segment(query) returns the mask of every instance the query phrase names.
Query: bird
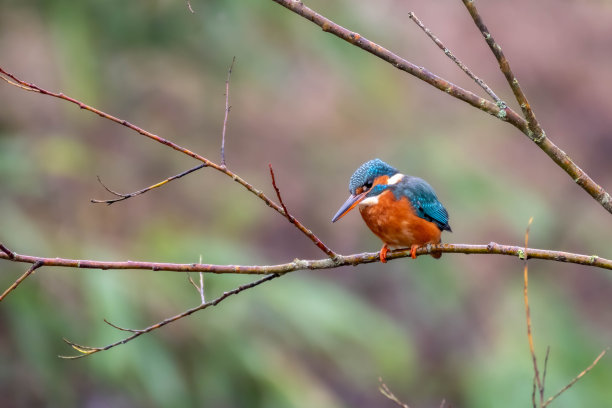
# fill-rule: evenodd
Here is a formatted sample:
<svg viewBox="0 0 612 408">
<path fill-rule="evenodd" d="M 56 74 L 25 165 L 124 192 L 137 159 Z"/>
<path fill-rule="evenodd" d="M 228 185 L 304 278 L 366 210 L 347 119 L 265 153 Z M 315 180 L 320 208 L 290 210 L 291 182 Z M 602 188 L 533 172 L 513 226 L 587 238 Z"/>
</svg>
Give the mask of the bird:
<svg viewBox="0 0 612 408">
<path fill-rule="evenodd" d="M 411 258 L 416 259 L 416 250 L 421 246 L 440 243 L 442 230 L 452 232 L 447 210 L 438 199 L 434 189 L 423 179 L 401 173 L 395 168 L 377 158 L 361 165 L 350 178 L 349 185 L 350 196 L 332 218 L 332 223 L 337 221 L 357 206 L 363 219 L 370 230 L 382 240 L 383 244 L 379 257 L 381 262 L 386 263 L 389 249 L 410 248 Z M 441 257 L 441 252 L 432 252 L 432 256 L 437 259 Z"/>
</svg>

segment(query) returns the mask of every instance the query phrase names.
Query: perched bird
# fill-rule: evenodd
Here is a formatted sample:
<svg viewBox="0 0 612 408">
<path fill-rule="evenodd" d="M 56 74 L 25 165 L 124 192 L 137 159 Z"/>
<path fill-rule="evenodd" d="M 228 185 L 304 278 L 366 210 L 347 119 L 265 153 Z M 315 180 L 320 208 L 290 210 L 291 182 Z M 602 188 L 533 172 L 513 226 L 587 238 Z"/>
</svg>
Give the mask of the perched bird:
<svg viewBox="0 0 612 408">
<path fill-rule="evenodd" d="M 349 186 L 350 196 L 331 220 L 335 222 L 357 206 L 366 224 L 384 243 L 380 253 L 380 260 L 385 264 L 388 248 L 410 248 L 411 257 L 416 259 L 416 249 L 427 244 L 437 244 L 441 242 L 441 232 L 445 230 L 452 232 L 447 211 L 438 199 L 432 187 L 423 179 L 399 173 L 396 169 L 379 159 L 373 159 L 361 165 L 350 178 Z M 433 258 L 440 258 L 442 253 L 432 253 Z"/>
</svg>

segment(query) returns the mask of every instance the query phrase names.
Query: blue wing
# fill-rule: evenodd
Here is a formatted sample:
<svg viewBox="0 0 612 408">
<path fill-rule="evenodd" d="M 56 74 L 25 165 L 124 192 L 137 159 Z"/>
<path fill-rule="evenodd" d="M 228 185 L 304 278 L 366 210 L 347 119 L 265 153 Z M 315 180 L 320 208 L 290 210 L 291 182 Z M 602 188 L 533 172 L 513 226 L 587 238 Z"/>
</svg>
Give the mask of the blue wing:
<svg viewBox="0 0 612 408">
<path fill-rule="evenodd" d="M 442 230 L 452 231 L 449 222 L 449 217 L 447 211 L 438 199 L 434 190 L 425 180 L 415 177 L 405 176 L 396 186 L 393 190 L 395 195 L 398 199 L 402 196 L 406 196 L 410 201 L 416 212 L 417 216 L 434 223 Z"/>
</svg>

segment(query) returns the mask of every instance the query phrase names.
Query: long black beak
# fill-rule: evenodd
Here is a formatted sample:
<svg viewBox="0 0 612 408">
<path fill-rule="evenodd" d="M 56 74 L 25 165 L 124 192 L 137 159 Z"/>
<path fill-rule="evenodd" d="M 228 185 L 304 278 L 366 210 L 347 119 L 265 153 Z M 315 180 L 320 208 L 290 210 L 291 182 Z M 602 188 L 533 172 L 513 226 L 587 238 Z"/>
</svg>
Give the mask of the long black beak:
<svg viewBox="0 0 612 408">
<path fill-rule="evenodd" d="M 341 218 L 361 202 L 365 198 L 367 191 L 357 195 L 351 195 L 340 208 L 332 219 L 332 223 L 336 221 Z"/>
</svg>

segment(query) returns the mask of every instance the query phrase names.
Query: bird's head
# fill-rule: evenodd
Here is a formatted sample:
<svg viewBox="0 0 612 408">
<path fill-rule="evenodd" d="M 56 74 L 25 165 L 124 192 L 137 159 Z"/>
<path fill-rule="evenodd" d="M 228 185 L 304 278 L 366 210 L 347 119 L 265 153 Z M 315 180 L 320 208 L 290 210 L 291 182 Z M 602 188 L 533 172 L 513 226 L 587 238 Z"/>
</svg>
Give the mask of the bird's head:
<svg viewBox="0 0 612 408">
<path fill-rule="evenodd" d="M 373 204 L 377 196 L 386 190 L 390 184 L 395 184 L 398 180 L 394 179 L 394 176 L 400 174 L 396 169 L 379 159 L 373 159 L 361 165 L 352 175 L 349 182 L 349 188 L 350 196 L 332 219 L 333 223 L 342 217 L 359 204 L 366 204 L 370 198 Z"/>
</svg>

